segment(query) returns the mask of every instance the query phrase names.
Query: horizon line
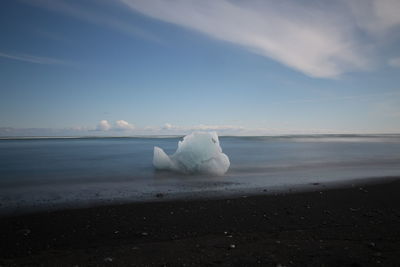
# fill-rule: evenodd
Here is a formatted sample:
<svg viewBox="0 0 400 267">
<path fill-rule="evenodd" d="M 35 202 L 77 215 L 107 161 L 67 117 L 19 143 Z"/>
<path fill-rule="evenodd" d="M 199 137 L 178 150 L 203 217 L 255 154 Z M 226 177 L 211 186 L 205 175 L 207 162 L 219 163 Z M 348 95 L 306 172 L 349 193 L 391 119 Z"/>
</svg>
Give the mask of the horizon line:
<svg viewBox="0 0 400 267">
<path fill-rule="evenodd" d="M 180 138 L 185 136 L 188 134 L 174 135 L 163 135 L 165 134 L 152 135 L 133 135 L 111 136 L 94 135 L 78 136 L 0 136 L 0 140 L 18 140 L 41 139 L 87 139 L 96 138 L 101 139 L 124 138 Z M 219 135 L 219 137 L 366 137 L 389 136 L 400 136 L 400 133 L 312 133 L 310 134 L 286 134 L 264 135 Z"/>
</svg>

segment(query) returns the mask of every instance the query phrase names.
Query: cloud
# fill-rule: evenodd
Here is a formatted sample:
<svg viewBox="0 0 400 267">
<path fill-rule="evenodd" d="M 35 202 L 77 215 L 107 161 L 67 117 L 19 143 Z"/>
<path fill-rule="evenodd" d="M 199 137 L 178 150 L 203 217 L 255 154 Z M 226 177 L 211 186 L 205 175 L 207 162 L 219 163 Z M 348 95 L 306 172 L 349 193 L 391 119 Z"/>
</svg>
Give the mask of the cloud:
<svg viewBox="0 0 400 267">
<path fill-rule="evenodd" d="M 128 121 L 122 120 L 118 120 L 116 121 L 112 124 L 110 123 L 106 120 L 101 120 L 98 124 L 96 128 L 96 131 L 124 131 L 131 130 L 135 129 L 134 125 L 127 122 Z"/>
<path fill-rule="evenodd" d="M 167 131 L 171 132 L 172 131 L 178 133 L 189 133 L 195 131 L 218 131 L 223 132 L 228 131 L 235 132 L 242 131 L 244 128 L 240 126 L 230 125 L 207 125 L 203 124 L 192 126 L 179 126 L 173 125 L 169 123 L 167 123 L 158 129 L 154 129 L 152 130 L 161 131 Z"/>
<path fill-rule="evenodd" d="M 395 57 L 397 58 L 393 58 L 389 59 L 388 64 L 394 67 L 400 67 L 400 57 Z"/>
<path fill-rule="evenodd" d="M 201 124 L 199 125 L 191 127 L 190 130 L 210 131 L 225 131 L 229 130 L 230 131 L 240 131 L 244 129 L 244 128 L 240 126 L 228 125 L 207 125 Z"/>
<path fill-rule="evenodd" d="M 101 120 L 98 124 L 96 128 L 97 131 L 107 131 L 111 129 L 111 127 L 110 123 L 106 120 Z"/>
<path fill-rule="evenodd" d="M 1 53 L 0 51 L 0 57 L 8 59 L 26 62 L 38 64 L 53 65 L 67 65 L 70 63 L 61 60 L 47 57 L 42 57 L 29 55 L 23 54 L 17 54 Z"/>
<path fill-rule="evenodd" d="M 167 130 L 168 130 L 173 128 L 172 124 L 168 123 L 165 123 L 163 127 L 161 128 Z"/>
<path fill-rule="evenodd" d="M 120 120 L 116 121 L 114 126 L 113 129 L 116 130 L 133 130 L 135 128 L 134 125 L 131 124 L 123 120 Z"/>
<path fill-rule="evenodd" d="M 366 31 L 367 33 L 380 36 L 380 35 L 385 34 L 389 31 L 400 25 L 400 1 L 396 0 L 365 0 L 361 1 L 353 0 L 351 1 L 346 1 L 352 11 L 358 26 Z"/>
<path fill-rule="evenodd" d="M 400 118 L 400 99 L 392 98 L 390 99 L 385 99 L 372 105 L 371 109 L 373 114 L 379 115 L 380 117 L 387 118 L 394 118 L 396 119 Z"/>
<path fill-rule="evenodd" d="M 328 1 L 321 3 L 314 1 L 297 1 L 293 0 L 279 1 L 272 0 L 268 1 L 250 0 L 246 1 L 212 0 L 193 1 L 187 0 L 118 0 L 133 10 L 156 19 L 182 26 L 203 33 L 209 37 L 239 45 L 255 53 L 275 60 L 287 66 L 314 77 L 332 78 L 346 72 L 369 69 L 372 64 L 371 47 L 375 47 L 380 35 L 394 29 L 400 22 L 400 0 Z"/>
</svg>

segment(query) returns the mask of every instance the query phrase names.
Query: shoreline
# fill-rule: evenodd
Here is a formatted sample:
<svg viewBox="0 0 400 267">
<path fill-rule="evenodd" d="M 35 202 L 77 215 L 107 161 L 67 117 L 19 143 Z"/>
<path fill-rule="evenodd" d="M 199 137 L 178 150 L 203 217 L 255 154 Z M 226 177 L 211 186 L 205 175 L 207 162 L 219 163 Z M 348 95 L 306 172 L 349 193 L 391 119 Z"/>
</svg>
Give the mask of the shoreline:
<svg viewBox="0 0 400 267">
<path fill-rule="evenodd" d="M 400 180 L 396 180 L 347 187 L 324 189 L 306 192 L 293 192 L 289 194 L 272 194 L 212 199 L 147 202 L 62 210 L 0 218 L 0 265 L 5 266 L 75 266 L 122 266 L 198 266 L 213 265 L 230 266 L 234 265 L 287 266 L 380 266 L 400 266 L 400 193 Z"/>
<path fill-rule="evenodd" d="M 249 188 L 244 187 L 230 188 L 230 182 L 218 181 L 214 182 L 227 187 L 204 190 L 196 190 L 196 188 L 192 188 L 193 191 L 170 192 L 161 188 L 152 192 L 148 192 L 131 196 L 118 195 L 105 197 L 91 198 L 70 200 L 73 196 L 63 199 L 58 199 L 57 201 L 47 200 L 33 204 L 26 204 L 26 201 L 18 201 L 14 204 L 0 203 L 0 218 L 20 216 L 33 214 L 68 210 L 96 208 L 111 206 L 165 202 L 214 200 L 222 200 L 232 198 L 250 197 L 278 195 L 306 193 L 316 191 L 327 190 L 344 189 L 353 187 L 387 183 L 400 180 L 400 176 L 384 176 L 380 177 L 355 178 L 343 180 L 323 182 L 317 181 L 300 184 L 285 184 L 268 187 L 268 186 Z M 114 184 L 112 181 L 108 183 Z"/>
</svg>

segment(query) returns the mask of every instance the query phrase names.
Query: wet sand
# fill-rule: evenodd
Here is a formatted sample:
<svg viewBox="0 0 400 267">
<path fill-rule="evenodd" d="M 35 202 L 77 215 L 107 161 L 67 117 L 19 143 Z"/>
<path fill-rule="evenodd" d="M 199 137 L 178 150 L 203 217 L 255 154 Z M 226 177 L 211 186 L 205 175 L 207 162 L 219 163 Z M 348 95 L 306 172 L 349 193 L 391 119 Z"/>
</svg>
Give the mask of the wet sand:
<svg viewBox="0 0 400 267">
<path fill-rule="evenodd" d="M 265 266 L 400 266 L 400 179 L 376 184 L 351 186 L 321 191 L 320 187 L 316 186 L 316 191 L 312 192 L 273 195 L 244 196 L 226 199 L 167 201 L 127 204 L 80 209 L 43 212 L 34 214 L 0 218 L 0 266 L 252 266 L 256 265 Z"/>
</svg>

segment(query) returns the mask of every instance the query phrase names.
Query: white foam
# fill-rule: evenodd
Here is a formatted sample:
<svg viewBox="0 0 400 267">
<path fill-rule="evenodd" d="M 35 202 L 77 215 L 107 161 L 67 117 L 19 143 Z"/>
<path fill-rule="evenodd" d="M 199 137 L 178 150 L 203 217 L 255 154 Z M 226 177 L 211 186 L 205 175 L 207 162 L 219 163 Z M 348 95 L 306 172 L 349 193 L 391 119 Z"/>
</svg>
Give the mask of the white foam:
<svg viewBox="0 0 400 267">
<path fill-rule="evenodd" d="M 222 175 L 226 173 L 230 165 L 230 162 L 228 156 L 222 152 L 217 133 L 215 132 L 194 132 L 188 135 L 183 138 L 183 141 L 179 141 L 177 150 L 173 155 L 169 156 L 159 147 L 154 147 L 154 151 L 153 164 L 156 169 L 161 170 L 167 170 L 190 174 L 195 173 L 202 173 L 216 175 Z"/>
</svg>

